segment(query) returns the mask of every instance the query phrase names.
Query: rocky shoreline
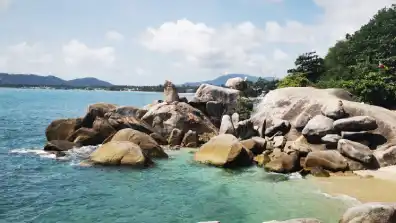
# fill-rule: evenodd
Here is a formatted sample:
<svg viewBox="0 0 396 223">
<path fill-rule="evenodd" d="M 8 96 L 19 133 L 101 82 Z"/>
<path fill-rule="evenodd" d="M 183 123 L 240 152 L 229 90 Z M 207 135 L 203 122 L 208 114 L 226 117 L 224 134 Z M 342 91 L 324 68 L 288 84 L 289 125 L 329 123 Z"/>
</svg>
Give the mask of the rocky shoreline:
<svg viewBox="0 0 396 223">
<path fill-rule="evenodd" d="M 279 173 L 287 173 L 300 172 L 303 176 L 308 174 L 321 177 L 329 177 L 331 173 L 364 170 L 372 170 L 396 164 L 396 113 L 386 109 L 353 101 L 352 95 L 341 89 L 287 88 L 274 90 L 268 93 L 255 108 L 250 117 L 244 118 L 237 112 L 242 92 L 246 86 L 240 79 L 229 82 L 229 88 L 225 88 L 206 84 L 200 86 L 191 102 L 184 98 L 180 98 L 174 85 L 169 80 L 164 83 L 164 98 L 142 108 L 101 103 L 89 105 L 85 117 L 54 120 L 46 129 L 47 144 L 44 149 L 59 156 L 64 156 L 66 151 L 76 147 L 92 145 L 100 145 L 83 164 L 93 165 L 125 165 L 137 168 L 147 168 L 155 165 L 155 160 L 168 158 L 165 149 L 179 149 L 183 147 L 198 148 L 193 157 L 196 162 L 223 168 L 236 168 L 257 165 L 268 171 Z M 365 204 L 347 211 L 342 218 L 341 223 L 363 222 L 396 222 L 396 204 Z M 288 222 L 320 222 L 313 219 L 285 221 Z"/>
</svg>

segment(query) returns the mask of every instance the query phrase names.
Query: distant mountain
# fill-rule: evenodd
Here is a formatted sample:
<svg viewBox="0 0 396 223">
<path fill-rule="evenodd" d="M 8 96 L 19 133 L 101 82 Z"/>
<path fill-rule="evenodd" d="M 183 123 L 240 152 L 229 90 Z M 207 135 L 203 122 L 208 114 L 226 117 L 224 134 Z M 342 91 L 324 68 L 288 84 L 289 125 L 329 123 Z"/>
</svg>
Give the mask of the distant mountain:
<svg viewBox="0 0 396 223">
<path fill-rule="evenodd" d="M 225 84 L 228 79 L 238 77 L 244 78 L 247 77 L 247 80 L 254 82 L 256 82 L 260 77 L 243 74 L 226 74 L 228 75 L 223 75 L 216 78 L 212 80 L 203 81 L 199 82 L 190 82 L 184 83 L 184 85 L 191 86 L 198 86 L 204 83 L 220 86 Z M 275 79 L 271 77 L 261 77 L 264 79 L 269 80 L 269 81 Z"/>
<path fill-rule="evenodd" d="M 44 86 L 61 86 L 84 87 L 105 87 L 112 86 L 112 84 L 95 78 L 90 77 L 86 78 L 76 79 L 68 81 L 62 79 L 54 76 L 43 76 L 31 74 L 16 74 L 0 73 L 0 85 L 21 85 Z"/>
</svg>

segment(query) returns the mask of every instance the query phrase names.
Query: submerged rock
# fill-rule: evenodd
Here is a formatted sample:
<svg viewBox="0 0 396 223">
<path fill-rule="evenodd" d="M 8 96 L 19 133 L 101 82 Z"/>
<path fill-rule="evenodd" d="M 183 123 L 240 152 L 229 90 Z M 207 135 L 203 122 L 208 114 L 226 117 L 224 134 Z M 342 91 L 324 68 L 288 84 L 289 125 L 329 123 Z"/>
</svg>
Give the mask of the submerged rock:
<svg viewBox="0 0 396 223">
<path fill-rule="evenodd" d="M 153 163 L 149 157 L 144 154 L 139 146 L 131 142 L 125 141 L 112 141 L 101 146 L 91 154 L 89 160 L 95 164 L 106 165 L 125 165 L 135 167 L 146 167 L 152 165 Z"/>
<path fill-rule="evenodd" d="M 201 163 L 227 168 L 248 166 L 252 164 L 252 157 L 235 136 L 228 134 L 223 134 L 212 138 L 210 141 L 201 146 L 198 152 L 195 153 L 194 160 Z"/>
</svg>

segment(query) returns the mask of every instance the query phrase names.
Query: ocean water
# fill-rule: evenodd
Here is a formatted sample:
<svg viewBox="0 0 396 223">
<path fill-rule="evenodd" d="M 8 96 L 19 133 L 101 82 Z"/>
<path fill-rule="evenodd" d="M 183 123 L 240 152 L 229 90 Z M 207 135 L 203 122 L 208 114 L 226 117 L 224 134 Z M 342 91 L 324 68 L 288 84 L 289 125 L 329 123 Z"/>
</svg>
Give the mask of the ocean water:
<svg viewBox="0 0 396 223">
<path fill-rule="evenodd" d="M 96 147 L 86 147 L 71 151 L 64 160 L 56 160 L 41 150 L 45 142 L 45 127 L 54 119 L 68 117 L 78 117 L 84 115 L 87 105 L 91 103 L 106 102 L 127 105 L 142 106 L 162 97 L 160 93 L 87 91 L 37 90 L 0 88 L 0 222 L 20 223 L 25 222 L 60 222 L 163 223 L 193 223 L 201 221 L 220 221 L 224 223 L 260 223 L 264 221 L 306 217 L 315 217 L 327 223 L 337 222 L 341 214 L 355 201 L 339 197 L 331 197 L 319 192 L 315 186 L 295 175 L 287 176 L 266 173 L 263 169 L 257 167 L 234 171 L 209 167 L 193 163 L 191 150 L 169 151 L 171 159 L 158 161 L 155 168 L 140 170 L 133 170 L 126 168 L 81 167 L 77 164 L 91 153 Z"/>
</svg>

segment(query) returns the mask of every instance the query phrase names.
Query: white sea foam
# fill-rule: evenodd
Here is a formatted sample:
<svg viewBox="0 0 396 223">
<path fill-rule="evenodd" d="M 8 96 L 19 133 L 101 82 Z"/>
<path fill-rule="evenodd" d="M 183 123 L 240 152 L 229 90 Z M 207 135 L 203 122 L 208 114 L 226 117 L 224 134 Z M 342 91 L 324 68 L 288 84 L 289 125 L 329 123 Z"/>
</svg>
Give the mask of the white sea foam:
<svg viewBox="0 0 396 223">
<path fill-rule="evenodd" d="M 10 151 L 10 153 L 17 154 L 32 154 L 37 155 L 43 158 L 47 158 L 54 159 L 56 158 L 56 155 L 45 151 L 41 149 L 27 149 L 23 148 L 21 149 L 15 149 Z"/>
<path fill-rule="evenodd" d="M 296 172 L 292 173 L 289 175 L 289 180 L 298 180 L 303 179 L 302 175 L 300 173 Z"/>
<path fill-rule="evenodd" d="M 325 193 L 321 191 L 316 192 L 328 198 L 332 199 L 336 199 L 341 200 L 346 203 L 350 205 L 357 205 L 362 203 L 357 199 L 351 196 L 350 196 L 343 194 L 339 194 L 333 195 Z"/>
</svg>

